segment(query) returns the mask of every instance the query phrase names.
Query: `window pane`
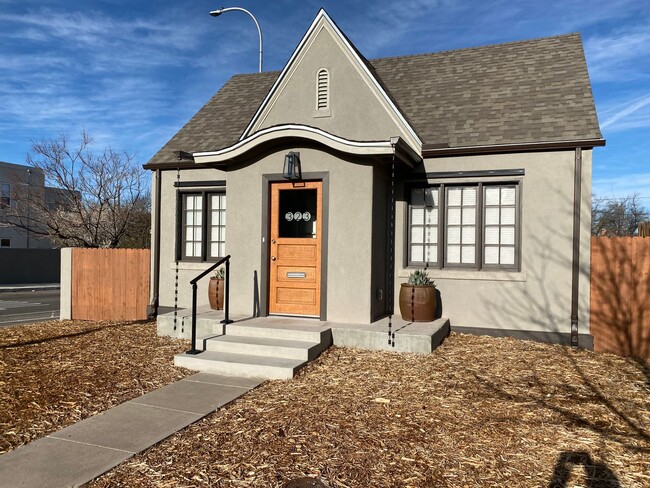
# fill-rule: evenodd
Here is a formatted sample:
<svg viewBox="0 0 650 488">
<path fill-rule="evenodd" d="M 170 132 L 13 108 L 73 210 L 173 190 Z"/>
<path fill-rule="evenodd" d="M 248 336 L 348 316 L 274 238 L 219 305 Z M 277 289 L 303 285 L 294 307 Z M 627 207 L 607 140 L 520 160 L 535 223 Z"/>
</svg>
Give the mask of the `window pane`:
<svg viewBox="0 0 650 488">
<path fill-rule="evenodd" d="M 425 213 L 426 217 L 426 223 L 429 224 L 437 224 L 438 220 L 438 210 L 436 209 L 427 208 Z"/>
<path fill-rule="evenodd" d="M 450 206 L 459 206 L 461 205 L 461 201 L 462 189 L 458 188 L 450 188 L 447 193 L 447 205 Z"/>
<path fill-rule="evenodd" d="M 426 261 L 429 262 L 433 263 L 437 262 L 437 246 L 433 245 L 428 245 L 426 251 Z"/>
<path fill-rule="evenodd" d="M 485 232 L 485 244 L 499 244 L 499 227 L 486 227 Z"/>
<path fill-rule="evenodd" d="M 190 195 L 188 196 L 187 196 L 185 200 L 186 202 L 185 208 L 189 210 L 195 209 L 194 208 L 194 197 Z"/>
<path fill-rule="evenodd" d="M 494 206 L 499 204 L 499 187 L 489 187 L 485 189 L 485 205 Z"/>
<path fill-rule="evenodd" d="M 210 256 L 213 257 L 219 257 L 218 246 L 218 244 L 213 242 L 213 243 L 210 244 Z"/>
<path fill-rule="evenodd" d="M 476 202 L 477 188 L 475 187 L 467 187 L 463 189 L 463 206 L 475 206 Z"/>
<path fill-rule="evenodd" d="M 486 208 L 485 215 L 485 225 L 498 225 L 499 223 L 499 209 L 498 207 L 496 208 Z"/>
<path fill-rule="evenodd" d="M 462 243 L 465 244 L 474 244 L 475 242 L 475 238 L 476 228 L 473 226 L 464 226 L 462 229 Z"/>
<path fill-rule="evenodd" d="M 448 225 L 459 225 L 461 222 L 461 209 L 459 208 L 450 208 L 448 211 Z"/>
<path fill-rule="evenodd" d="M 502 247 L 501 250 L 501 264 L 508 265 L 513 265 L 515 261 L 514 247 Z"/>
<path fill-rule="evenodd" d="M 412 227 L 411 232 L 411 243 L 423 243 L 424 241 L 424 231 L 423 227 Z"/>
<path fill-rule="evenodd" d="M 447 261 L 450 263 L 456 264 L 460 264 L 460 246 L 456 245 L 451 245 L 447 246 Z"/>
<path fill-rule="evenodd" d="M 411 215 L 411 223 L 415 225 L 422 225 L 424 222 L 424 209 L 420 208 L 412 208 Z"/>
<path fill-rule="evenodd" d="M 224 226 L 226 225 L 226 211 L 222 210 L 220 213 L 220 224 Z"/>
<path fill-rule="evenodd" d="M 193 244 L 190 242 L 188 242 L 185 246 L 185 252 L 186 256 L 190 257 L 194 257 L 193 250 Z"/>
<path fill-rule="evenodd" d="M 463 246 L 462 249 L 462 263 L 465 264 L 470 264 L 475 262 L 475 247 L 473 246 Z"/>
<path fill-rule="evenodd" d="M 460 227 L 450 227 L 449 229 L 448 227 L 447 239 L 448 243 L 453 244 L 458 244 L 461 242 L 460 239 Z"/>
<path fill-rule="evenodd" d="M 510 245 L 514 245 L 515 243 L 515 228 L 513 227 L 502 227 L 501 230 L 501 244 Z"/>
<path fill-rule="evenodd" d="M 424 260 L 424 255 L 422 246 L 411 246 L 411 261 L 416 262 L 423 262 Z"/>
<path fill-rule="evenodd" d="M 490 246 L 485 248 L 485 263 L 488 264 L 498 264 L 499 250 L 500 249 L 497 247 Z"/>
<path fill-rule="evenodd" d="M 501 187 L 501 205 L 515 205 L 516 191 L 516 187 Z"/>
<path fill-rule="evenodd" d="M 515 209 L 511 207 L 509 208 L 502 208 L 501 211 L 501 224 L 506 225 L 514 225 L 515 223 Z"/>
<path fill-rule="evenodd" d="M 219 246 L 219 257 L 225 257 L 226 255 L 225 243 L 220 243 Z"/>
<path fill-rule="evenodd" d="M 432 243 L 433 244 L 438 243 L 438 230 L 437 226 L 433 226 L 431 227 L 427 227 L 425 237 L 426 242 L 428 243 Z"/>
<path fill-rule="evenodd" d="M 438 188 L 429 188 L 425 190 L 425 205 L 428 207 L 439 207 L 439 192 Z"/>
<path fill-rule="evenodd" d="M 467 224 L 471 225 L 475 224 L 475 219 L 476 211 L 474 207 L 470 207 L 468 208 L 463 208 L 462 211 L 462 216 L 463 224 Z"/>
</svg>

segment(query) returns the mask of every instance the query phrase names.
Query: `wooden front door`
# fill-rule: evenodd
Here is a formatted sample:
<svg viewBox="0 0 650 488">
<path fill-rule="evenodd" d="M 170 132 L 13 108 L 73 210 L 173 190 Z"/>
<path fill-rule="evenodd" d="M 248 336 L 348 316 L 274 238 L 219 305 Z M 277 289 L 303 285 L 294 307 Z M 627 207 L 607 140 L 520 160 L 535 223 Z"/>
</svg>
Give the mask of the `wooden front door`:
<svg viewBox="0 0 650 488">
<path fill-rule="evenodd" d="M 269 313 L 309 316 L 320 316 L 322 221 L 322 182 L 284 182 L 271 184 L 271 213 L 269 292 Z"/>
</svg>

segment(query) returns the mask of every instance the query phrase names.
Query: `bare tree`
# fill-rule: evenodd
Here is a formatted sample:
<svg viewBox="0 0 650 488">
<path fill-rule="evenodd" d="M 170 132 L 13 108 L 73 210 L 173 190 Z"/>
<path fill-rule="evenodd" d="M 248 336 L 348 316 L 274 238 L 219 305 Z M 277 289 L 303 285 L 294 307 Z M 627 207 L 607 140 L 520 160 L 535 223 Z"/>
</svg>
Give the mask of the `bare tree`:
<svg viewBox="0 0 650 488">
<path fill-rule="evenodd" d="M 124 152 L 117 152 L 108 147 L 98 154 L 91 152 L 92 138 L 84 131 L 77 147 L 71 147 L 69 138 L 63 133 L 57 138 L 32 143 L 32 150 L 26 159 L 30 165 L 43 171 L 46 183 L 50 188 L 29 188 L 27 182 L 19 182 L 17 186 L 31 190 L 19 195 L 8 216 L 10 223 L 36 235 L 49 237 L 56 245 L 79 247 L 122 247 L 138 232 L 147 234 L 145 240 L 137 238 L 138 243 L 147 242 L 149 230 L 149 193 L 145 185 L 145 172 L 132 156 Z"/>
<path fill-rule="evenodd" d="M 635 193 L 624 197 L 616 198 L 599 198 L 594 196 L 592 200 L 592 235 L 619 236 L 632 236 L 638 227 L 639 223 L 650 218 L 650 213 L 643 206 L 640 201 L 639 193 Z"/>
</svg>

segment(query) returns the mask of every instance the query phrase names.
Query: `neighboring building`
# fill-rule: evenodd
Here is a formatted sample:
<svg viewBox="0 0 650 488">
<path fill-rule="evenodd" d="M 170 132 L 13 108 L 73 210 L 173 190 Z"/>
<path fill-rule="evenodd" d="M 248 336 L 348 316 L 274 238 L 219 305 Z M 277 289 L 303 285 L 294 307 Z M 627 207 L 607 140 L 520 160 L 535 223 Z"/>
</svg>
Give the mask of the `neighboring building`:
<svg viewBox="0 0 650 488">
<path fill-rule="evenodd" d="M 322 9 L 282 71 L 235 76 L 144 166 L 153 171 L 153 262 L 154 276 L 152 294 L 160 307 L 191 307 L 190 280 L 219 258 L 231 254 L 231 313 L 242 316 L 254 313 L 307 316 L 335 322 L 371 323 L 391 312 L 388 294 L 397 292 L 412 270 L 426 266 L 439 288 L 442 314 L 456 327 L 567 334 L 579 319 L 583 333 L 588 325 L 592 147 L 605 145 L 600 132 L 580 36 L 575 34 L 454 51 L 366 60 Z M 283 178 L 283 162 L 299 152 L 303 179 L 295 183 Z M 199 301 L 207 303 L 206 292 L 200 291 Z"/>
<path fill-rule="evenodd" d="M 50 240 L 41 236 L 20 228 L 12 224 L 10 209 L 18 209 L 30 207 L 24 203 L 41 197 L 49 204 L 54 205 L 60 190 L 45 186 L 45 180 L 43 171 L 34 167 L 3 162 L 0 162 L 0 249 L 9 248 L 50 249 L 54 247 Z"/>
</svg>

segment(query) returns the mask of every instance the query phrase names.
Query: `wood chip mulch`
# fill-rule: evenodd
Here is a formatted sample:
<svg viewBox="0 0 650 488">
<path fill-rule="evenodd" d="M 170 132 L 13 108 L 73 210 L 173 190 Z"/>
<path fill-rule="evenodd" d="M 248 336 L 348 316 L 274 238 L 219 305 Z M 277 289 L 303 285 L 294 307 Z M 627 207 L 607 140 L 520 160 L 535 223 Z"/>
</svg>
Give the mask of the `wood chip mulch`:
<svg viewBox="0 0 650 488">
<path fill-rule="evenodd" d="M 16 447 L 184 377 L 191 371 L 173 367 L 173 355 L 188 349 L 189 342 L 157 337 L 155 323 L 125 322 L 50 321 L 37 324 L 0 328 L 0 454 Z"/>
<path fill-rule="evenodd" d="M 614 356 L 512 339 L 453 334 L 432 354 L 427 356 L 332 348 L 290 381 L 270 381 L 222 409 L 128 461 L 91 483 L 90 487 L 282 487 L 297 478 L 309 477 L 331 487 L 645 487 L 650 486 L 650 368 L 648 364 Z"/>
</svg>

